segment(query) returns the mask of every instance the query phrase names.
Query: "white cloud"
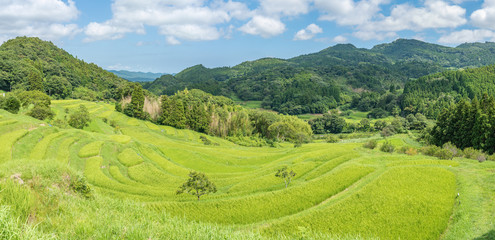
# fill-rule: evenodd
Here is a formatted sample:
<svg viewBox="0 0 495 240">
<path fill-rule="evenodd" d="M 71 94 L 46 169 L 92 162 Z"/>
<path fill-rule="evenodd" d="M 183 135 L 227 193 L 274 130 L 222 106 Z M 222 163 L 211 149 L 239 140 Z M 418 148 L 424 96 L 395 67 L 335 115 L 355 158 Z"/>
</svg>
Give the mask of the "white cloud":
<svg viewBox="0 0 495 240">
<path fill-rule="evenodd" d="M 479 27 L 484 28 L 495 30 L 495 0 L 486 0 L 483 4 L 483 8 L 480 9 L 473 12 L 470 17 L 471 20 L 474 25 Z"/>
<path fill-rule="evenodd" d="M 466 30 L 457 31 L 441 37 L 441 38 L 437 41 L 441 43 L 452 44 L 457 44 L 469 42 L 479 42 L 488 40 L 489 41 L 495 41 L 495 32 L 490 30 L 482 29 L 470 30 L 464 29 Z"/>
<path fill-rule="evenodd" d="M 279 19 L 261 16 L 254 16 L 249 22 L 242 26 L 239 30 L 245 33 L 253 35 L 259 35 L 265 38 L 272 37 L 281 34 L 286 30 L 285 26 Z"/>
<path fill-rule="evenodd" d="M 306 27 L 306 28 L 299 31 L 298 31 L 294 37 L 294 40 L 308 40 L 313 38 L 317 35 L 316 34 L 322 33 L 323 31 L 320 27 L 315 24 L 311 24 Z"/>
<path fill-rule="evenodd" d="M 393 32 L 384 32 L 366 31 L 357 31 L 353 33 L 353 37 L 354 36 L 362 40 L 381 40 L 379 41 L 389 38 L 395 38 L 398 36 L 397 33 Z"/>
<path fill-rule="evenodd" d="M 214 40 L 220 38 L 221 34 L 216 25 L 227 23 L 234 18 L 239 19 L 246 19 L 250 17 L 250 12 L 245 4 L 238 2 L 234 2 L 230 0 L 226 2 L 218 0 L 206 6 L 206 1 L 200 0 L 115 0 L 112 6 L 113 18 L 102 23 L 90 23 L 86 28 L 85 32 L 87 36 L 86 41 L 90 41 L 108 39 L 117 39 L 122 37 L 129 33 L 145 34 L 145 26 L 153 26 L 158 27 L 160 33 L 166 36 L 167 42 L 174 44 L 180 43 L 180 39 L 187 40 Z"/>
<path fill-rule="evenodd" d="M 0 35 L 2 39 L 9 38 L 21 35 L 31 36 L 35 36 L 50 40 L 53 40 L 68 36 L 73 36 L 79 32 L 78 26 L 70 22 L 78 18 L 79 12 L 73 0 L 68 0 L 67 3 L 61 0 L 0 0 Z"/>
<path fill-rule="evenodd" d="M 266 15 L 273 16 L 296 16 L 301 14 L 305 14 L 309 12 L 309 7 L 311 0 L 260 0 L 260 8 Z"/>
<path fill-rule="evenodd" d="M 353 0 L 315 0 L 315 7 L 324 13 L 320 18 L 322 20 L 332 21 L 336 21 L 340 25 L 358 25 L 366 23 L 369 21 L 381 11 L 380 5 L 385 4 L 389 2 L 389 0 L 362 0 L 358 2 L 354 2 Z"/>
<path fill-rule="evenodd" d="M 332 39 L 333 42 L 340 43 L 345 43 L 349 40 L 347 38 L 341 35 L 337 36 Z"/>
</svg>

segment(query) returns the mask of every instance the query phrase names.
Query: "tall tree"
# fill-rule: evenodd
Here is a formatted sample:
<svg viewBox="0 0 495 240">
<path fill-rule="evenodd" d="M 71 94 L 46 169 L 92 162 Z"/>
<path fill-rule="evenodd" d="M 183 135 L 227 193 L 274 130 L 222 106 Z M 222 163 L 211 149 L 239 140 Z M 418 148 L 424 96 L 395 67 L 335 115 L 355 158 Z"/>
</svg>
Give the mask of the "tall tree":
<svg viewBox="0 0 495 240">
<path fill-rule="evenodd" d="M 39 71 L 34 70 L 30 72 L 28 76 L 29 90 L 33 91 L 36 90 L 43 92 L 44 92 L 43 87 L 43 80 L 41 75 Z"/>
<path fill-rule="evenodd" d="M 213 193 L 217 192 L 216 186 L 213 182 L 209 181 L 208 177 L 203 173 L 193 171 L 189 173 L 189 179 L 184 183 L 180 186 L 176 193 L 177 194 L 181 194 L 185 192 L 186 192 L 197 197 L 198 202 L 199 201 L 201 196 L 211 193 Z"/>
</svg>

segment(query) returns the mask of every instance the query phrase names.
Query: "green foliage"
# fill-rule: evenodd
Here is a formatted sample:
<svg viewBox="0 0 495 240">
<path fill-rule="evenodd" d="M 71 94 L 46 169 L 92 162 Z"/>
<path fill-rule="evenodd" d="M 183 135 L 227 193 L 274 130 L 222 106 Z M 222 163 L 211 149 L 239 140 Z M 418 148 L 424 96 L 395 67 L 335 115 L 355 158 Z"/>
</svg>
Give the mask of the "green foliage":
<svg viewBox="0 0 495 240">
<path fill-rule="evenodd" d="M 390 153 L 394 152 L 395 146 L 388 141 L 385 141 L 380 147 L 380 151 Z"/>
<path fill-rule="evenodd" d="M 52 75 L 43 82 L 44 89 L 48 94 L 56 99 L 64 99 L 70 97 L 72 93 L 72 84 L 64 77 Z"/>
<path fill-rule="evenodd" d="M 15 96 L 11 94 L 8 94 L 5 98 L 1 97 L 0 98 L 0 108 L 8 111 L 12 113 L 17 114 L 19 111 L 21 104 L 20 105 L 20 100 Z"/>
<path fill-rule="evenodd" d="M 16 94 L 19 99 L 21 103 L 22 107 L 27 107 L 32 104 L 35 106 L 47 107 L 51 105 L 51 100 L 49 96 L 44 93 L 40 91 L 22 91 Z"/>
<path fill-rule="evenodd" d="M 370 140 L 364 144 L 363 143 L 363 147 L 371 149 L 375 149 L 377 147 L 378 143 L 379 142 L 375 139 L 371 139 L 373 140 Z"/>
<path fill-rule="evenodd" d="M 181 194 L 185 192 L 197 197 L 198 202 L 199 201 L 201 196 L 204 195 L 217 192 L 217 190 L 215 184 L 209 181 L 209 180 L 204 173 L 202 173 L 193 171 L 189 173 L 189 179 L 181 186 L 179 188 L 176 193 L 177 194 Z"/>
<path fill-rule="evenodd" d="M 142 86 L 138 84 L 136 84 L 133 89 L 131 102 L 127 105 L 125 107 L 124 112 L 126 115 L 140 119 L 145 119 L 145 115 L 143 110 L 145 98 L 144 97 Z"/>
<path fill-rule="evenodd" d="M 91 120 L 88 109 L 83 105 L 81 105 L 83 104 L 79 105 L 79 109 L 71 114 L 69 116 L 68 124 L 72 127 L 79 129 L 83 129 L 84 127 L 89 125 L 89 123 Z"/>
<path fill-rule="evenodd" d="M 285 166 L 280 169 L 278 169 L 276 175 L 275 173 L 275 177 L 281 178 L 284 179 L 285 185 L 285 187 L 286 189 L 291 182 L 292 178 L 294 178 L 296 175 L 296 173 L 292 170 L 289 172 L 286 166 Z"/>
<path fill-rule="evenodd" d="M 479 102 L 476 98 L 471 101 L 462 100 L 455 106 L 445 110 L 438 118 L 436 126 L 431 131 L 432 140 L 434 144 L 441 145 L 450 142 L 459 148 L 464 149 L 470 147 L 484 151 L 491 154 L 495 151 L 495 120 L 495 101 L 493 97 L 485 94 Z"/>
<path fill-rule="evenodd" d="M 36 71 L 32 71 L 28 76 L 29 90 L 32 91 L 39 91 L 43 92 L 43 80 L 41 75 L 40 72 L 35 70 Z"/>
<path fill-rule="evenodd" d="M 332 113 L 326 113 L 321 117 L 320 117 L 310 120 L 309 123 L 311 126 L 313 133 L 317 134 L 334 133 L 341 133 L 344 129 L 346 127 L 346 123 L 344 119 L 336 114 Z"/>
<path fill-rule="evenodd" d="M 86 198 L 90 198 L 93 196 L 92 191 L 92 190 L 89 184 L 86 180 L 84 176 L 79 175 L 75 175 L 70 178 L 70 182 L 69 187 L 76 193 L 77 193 Z"/>
<path fill-rule="evenodd" d="M 55 114 L 51 109 L 50 107 L 46 106 L 39 105 L 35 105 L 33 108 L 26 113 L 27 115 L 40 120 L 51 119 L 55 116 Z"/>
<path fill-rule="evenodd" d="M 445 160 L 452 160 L 453 156 L 453 153 L 448 149 L 440 149 L 438 150 L 437 150 L 434 156 L 440 159 Z"/>
</svg>

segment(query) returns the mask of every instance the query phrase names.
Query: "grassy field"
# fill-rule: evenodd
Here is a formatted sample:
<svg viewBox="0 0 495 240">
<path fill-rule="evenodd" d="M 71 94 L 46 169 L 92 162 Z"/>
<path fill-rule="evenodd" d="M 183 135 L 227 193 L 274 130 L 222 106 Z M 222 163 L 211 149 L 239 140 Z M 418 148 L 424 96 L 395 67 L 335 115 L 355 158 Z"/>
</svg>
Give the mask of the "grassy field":
<svg viewBox="0 0 495 240">
<path fill-rule="evenodd" d="M 33 239 L 117 239 L 400 239 L 494 239 L 495 232 L 495 162 L 478 162 L 459 158 L 452 161 L 444 161 L 421 155 L 390 154 L 361 147 L 367 139 L 352 139 L 334 143 L 313 143 L 294 148 L 292 144 L 282 144 L 277 148 L 252 148 L 239 146 L 225 140 L 208 136 L 214 145 L 204 145 L 199 137 L 203 134 L 187 130 L 180 130 L 133 119 L 114 111 L 112 104 L 87 102 L 76 100 L 53 101 L 53 108 L 60 119 L 83 103 L 92 115 L 92 123 L 83 130 L 58 128 L 22 115 L 16 115 L 0 110 L 0 229 L 0 238 Z M 191 170 L 204 172 L 217 187 L 218 193 L 203 196 L 199 202 L 191 195 L 175 193 Z M 286 189 L 283 180 L 275 177 L 276 170 L 284 166 L 298 173 Z M 387 139 L 395 146 L 419 146 L 416 142 L 404 134 Z M 82 176 L 93 190 L 90 199 L 79 193 L 76 186 L 85 185 Z M 11 182 L 22 178 L 23 185 Z M 112 121 L 118 128 L 110 126 Z"/>
</svg>

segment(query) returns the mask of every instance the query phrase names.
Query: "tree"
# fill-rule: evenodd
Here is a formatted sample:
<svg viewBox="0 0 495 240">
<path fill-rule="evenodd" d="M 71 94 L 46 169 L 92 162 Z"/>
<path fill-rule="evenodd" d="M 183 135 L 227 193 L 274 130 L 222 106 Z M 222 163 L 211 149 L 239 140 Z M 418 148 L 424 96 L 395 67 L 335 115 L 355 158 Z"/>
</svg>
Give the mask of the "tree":
<svg viewBox="0 0 495 240">
<path fill-rule="evenodd" d="M 20 106 L 20 102 L 18 98 L 13 95 L 9 94 L 5 99 L 2 99 L 0 108 L 7 110 L 11 113 L 17 114 L 19 110 Z"/>
<path fill-rule="evenodd" d="M 132 108 L 132 116 L 140 119 L 144 119 L 144 113 L 143 109 L 145 100 L 142 87 L 138 84 L 136 84 L 133 91 L 132 96 L 131 102 L 128 108 Z"/>
<path fill-rule="evenodd" d="M 59 99 L 64 99 L 70 96 L 72 91 L 72 85 L 65 77 L 57 76 L 52 76 L 48 78 L 43 82 L 44 89 L 48 94 L 49 95 Z"/>
<path fill-rule="evenodd" d="M 184 183 L 179 188 L 176 193 L 177 194 L 181 194 L 185 192 L 197 197 L 198 201 L 199 201 L 201 196 L 204 195 L 217 192 L 217 190 L 215 184 L 209 181 L 208 177 L 203 173 L 193 171 L 189 173 L 189 179 Z"/>
<path fill-rule="evenodd" d="M 55 116 L 55 113 L 51 110 L 49 106 L 40 105 L 36 105 L 26 114 L 32 117 L 40 120 L 51 119 Z"/>
<path fill-rule="evenodd" d="M 297 174 L 292 170 L 289 172 L 287 169 L 287 167 L 283 167 L 283 168 L 277 170 L 277 173 L 275 175 L 276 177 L 283 178 L 285 183 L 285 184 L 286 189 L 291 182 L 291 179 Z"/>
<path fill-rule="evenodd" d="M 75 128 L 80 129 L 85 128 L 83 127 L 88 126 L 91 119 L 90 118 L 89 112 L 85 106 L 81 104 L 79 107 L 79 110 L 73 113 L 69 116 L 69 122 L 68 120 L 69 125 Z"/>
<path fill-rule="evenodd" d="M 39 71 L 34 71 L 31 71 L 28 76 L 29 90 L 33 91 L 37 90 L 39 91 L 43 91 L 43 80 L 41 75 Z"/>
</svg>

